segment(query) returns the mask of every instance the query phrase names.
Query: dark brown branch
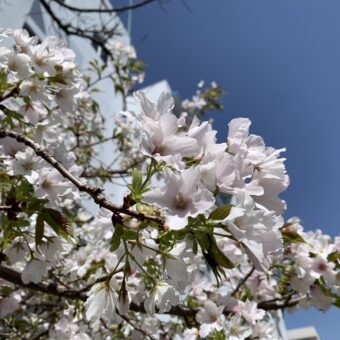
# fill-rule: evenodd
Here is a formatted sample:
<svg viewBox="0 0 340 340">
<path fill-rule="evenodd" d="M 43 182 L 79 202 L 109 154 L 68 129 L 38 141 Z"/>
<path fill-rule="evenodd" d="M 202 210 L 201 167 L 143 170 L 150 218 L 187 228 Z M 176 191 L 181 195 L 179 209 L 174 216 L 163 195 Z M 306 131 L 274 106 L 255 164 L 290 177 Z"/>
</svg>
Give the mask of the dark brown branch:
<svg viewBox="0 0 340 340">
<path fill-rule="evenodd" d="M 23 288 L 25 288 L 60 297 L 63 297 L 69 299 L 86 301 L 87 297 L 87 294 L 81 290 L 80 291 L 74 290 L 67 290 L 64 288 L 55 284 L 33 283 L 24 284 L 19 273 L 9 268 L 0 265 L 0 278 L 17 285 Z M 183 307 L 175 306 L 168 312 L 164 314 L 168 314 L 182 316 L 188 316 L 195 315 L 198 310 L 196 309 L 190 309 Z M 132 302 L 130 305 L 130 310 L 135 312 L 146 313 L 143 305 L 138 305 Z"/>
<path fill-rule="evenodd" d="M 253 273 L 255 269 L 255 267 L 252 267 L 252 268 L 248 273 L 239 283 L 232 293 L 232 294 L 230 295 L 234 297 L 240 289 L 246 282 Z"/>
<path fill-rule="evenodd" d="M 42 283 L 34 284 L 35 283 L 23 284 L 20 273 L 19 273 L 9 268 L 0 265 L 0 278 L 13 283 L 24 288 L 42 292 L 47 294 L 74 300 L 80 300 L 85 301 L 87 297 L 86 293 L 82 291 L 72 290 L 67 290 L 64 288 L 54 284 L 46 284 Z M 280 302 L 264 301 L 258 304 L 258 308 L 268 311 L 273 310 L 277 310 L 295 306 L 302 300 L 306 298 L 306 294 L 289 301 Z M 195 316 L 199 309 L 191 309 L 179 306 L 176 306 L 171 308 L 169 312 L 163 313 L 182 317 Z M 139 305 L 132 302 L 130 305 L 130 310 L 135 312 L 146 313 L 143 305 Z M 226 312 L 227 315 L 230 312 Z"/>
<path fill-rule="evenodd" d="M 106 178 L 110 179 L 112 176 L 119 177 L 127 176 L 131 176 L 131 170 L 129 169 L 120 169 L 116 170 L 108 170 L 104 172 L 106 173 L 100 173 L 96 171 L 88 172 L 83 172 L 81 175 L 82 178 Z"/>
<path fill-rule="evenodd" d="M 264 301 L 259 303 L 258 304 L 258 308 L 260 308 L 266 310 L 279 310 L 295 306 L 300 302 L 306 298 L 306 295 L 302 295 L 294 299 L 286 299 L 285 301 L 281 302 Z"/>
<path fill-rule="evenodd" d="M 78 36 L 87 39 L 101 47 L 102 50 L 108 55 L 112 57 L 112 53 L 106 48 L 105 44 L 107 40 L 107 36 L 104 41 L 103 39 L 95 38 L 95 34 L 98 34 L 103 32 L 101 31 L 91 31 L 90 34 L 85 32 L 86 31 L 73 26 L 69 23 L 63 23 L 62 21 L 55 13 L 51 8 L 51 7 L 47 2 L 46 0 L 40 0 L 41 5 L 45 8 L 46 12 L 50 15 L 52 19 L 65 34 L 68 35 Z"/>
<path fill-rule="evenodd" d="M 163 222 L 160 218 L 151 216 L 147 216 L 141 213 L 136 212 L 125 207 L 114 204 L 105 198 L 105 197 L 102 193 L 102 189 L 88 185 L 84 183 L 78 178 L 73 175 L 59 162 L 55 158 L 49 154 L 48 150 L 47 150 L 32 140 L 25 136 L 15 132 L 7 130 L 0 130 L 0 138 L 10 137 L 21 143 L 22 143 L 31 148 L 35 151 L 36 155 L 40 157 L 55 168 L 62 176 L 73 184 L 79 191 L 84 192 L 91 196 L 94 202 L 100 206 L 114 213 L 114 214 L 121 213 L 128 215 L 142 221 L 146 220 L 151 221 L 163 226 Z"/>
<path fill-rule="evenodd" d="M 119 13 L 139 8 L 147 5 L 151 3 L 157 1 L 155 0 L 145 0 L 141 2 L 131 5 L 121 7 L 113 8 L 81 8 L 69 5 L 59 0 L 53 0 L 54 2 L 63 7 L 71 11 L 77 12 L 80 13 Z"/>
<path fill-rule="evenodd" d="M 22 287 L 25 288 L 49 294 L 49 295 L 62 296 L 69 299 L 79 299 L 85 301 L 86 299 L 86 293 L 80 293 L 76 291 L 67 290 L 58 285 L 52 284 L 46 285 L 48 284 L 40 283 L 36 284 L 32 283 L 24 284 L 19 273 L 7 267 L 0 266 L 0 278 L 13 283 Z"/>
</svg>

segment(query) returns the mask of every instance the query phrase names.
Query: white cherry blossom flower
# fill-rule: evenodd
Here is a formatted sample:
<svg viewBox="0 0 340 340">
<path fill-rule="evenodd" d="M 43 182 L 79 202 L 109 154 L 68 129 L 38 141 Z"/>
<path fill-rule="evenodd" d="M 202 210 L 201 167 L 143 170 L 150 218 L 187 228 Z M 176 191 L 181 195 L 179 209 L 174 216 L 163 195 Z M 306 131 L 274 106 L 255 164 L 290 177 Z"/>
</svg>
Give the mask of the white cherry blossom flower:
<svg viewBox="0 0 340 340">
<path fill-rule="evenodd" d="M 48 238 L 47 242 L 44 242 L 39 245 L 39 248 L 41 252 L 44 256 L 47 262 L 54 262 L 56 259 L 56 255 L 63 250 L 62 244 L 59 237 L 51 237 L 49 238 Z"/>
<path fill-rule="evenodd" d="M 116 316 L 116 308 L 118 301 L 118 296 L 113 286 L 116 285 L 115 279 L 112 277 L 110 281 L 101 282 L 94 284 L 88 294 L 89 297 L 85 303 L 86 313 L 86 318 L 89 320 L 95 320 L 100 318 L 101 316 L 106 315 L 112 317 Z"/>
<path fill-rule="evenodd" d="M 282 247 L 282 238 L 280 230 L 284 222 L 282 217 L 277 215 L 273 212 L 269 212 L 262 210 L 255 210 L 253 202 L 249 196 L 245 195 L 242 199 L 241 205 L 244 209 L 244 215 L 236 218 L 233 222 L 228 222 L 228 227 L 230 231 L 238 241 L 242 242 L 248 255 L 258 270 L 264 270 L 268 269 L 270 263 L 268 255 L 276 253 L 280 251 Z"/>
<path fill-rule="evenodd" d="M 18 151 L 15 155 L 15 159 L 5 161 L 8 167 L 8 173 L 11 175 L 24 175 L 30 182 L 38 177 L 34 176 L 31 179 L 32 172 L 35 172 L 36 174 L 40 166 L 40 161 L 35 155 L 34 151 L 28 147 L 23 151 Z"/>
<path fill-rule="evenodd" d="M 27 245 L 25 242 L 17 241 L 16 241 L 9 247 L 3 252 L 8 256 L 10 263 L 12 263 L 12 264 L 23 260 L 28 253 L 29 250 Z"/>
<path fill-rule="evenodd" d="M 334 283 L 336 276 L 336 272 L 337 271 L 333 270 L 336 264 L 328 262 L 327 259 L 321 256 L 312 259 L 312 267 L 311 265 L 312 275 L 316 278 L 320 278 L 320 276 L 322 276 L 326 282 L 327 284 L 331 285 Z"/>
<path fill-rule="evenodd" d="M 160 312 L 168 312 L 172 306 L 176 306 L 179 302 L 179 297 L 176 292 L 174 288 L 164 281 L 158 281 L 147 298 L 145 299 L 144 303 L 144 307 L 147 313 L 151 316 L 155 314 L 156 310 L 156 305 Z"/>
<path fill-rule="evenodd" d="M 33 101 L 28 104 L 26 104 L 22 105 L 19 109 L 19 111 L 31 124 L 35 125 L 43 118 L 47 115 L 47 109 L 38 101 Z"/>
<path fill-rule="evenodd" d="M 202 214 L 206 214 L 211 207 L 213 206 L 215 201 L 213 196 L 210 191 L 199 187 L 200 173 L 199 168 L 188 168 L 177 175 L 168 169 L 164 170 L 165 186 L 162 190 L 157 188 L 144 194 L 142 199 L 146 203 L 155 205 L 159 207 L 165 212 L 166 218 L 166 222 L 170 229 L 181 229 L 187 225 L 189 216 L 195 217 L 202 213 Z"/>
<path fill-rule="evenodd" d="M 36 190 L 36 196 L 39 198 L 48 198 L 50 202 L 54 202 L 54 203 L 58 201 L 60 196 L 65 195 L 71 190 L 71 186 L 69 182 L 65 182 L 63 178 L 57 170 L 53 169 L 44 168 L 39 172 L 38 186 Z"/>
<path fill-rule="evenodd" d="M 21 278 L 24 284 L 29 284 L 27 283 L 32 282 L 36 284 L 42 281 L 44 275 L 46 274 L 47 270 L 47 263 L 44 261 L 35 258 L 33 259 L 27 263 L 21 275 Z"/>
<path fill-rule="evenodd" d="M 314 284 L 311 288 L 311 295 L 313 304 L 317 309 L 324 310 L 324 311 L 329 309 L 332 305 L 334 301 L 333 297 L 326 295 L 319 286 L 315 285 Z"/>
<path fill-rule="evenodd" d="M 228 340 L 241 340 L 246 339 L 250 336 L 252 335 L 253 331 L 251 327 L 243 322 L 241 315 L 237 314 L 231 317 L 226 324 L 225 329 L 225 333 L 227 337 Z"/>
<path fill-rule="evenodd" d="M 245 302 L 240 302 L 237 308 L 244 319 L 252 325 L 255 325 L 257 321 L 262 319 L 265 315 L 265 311 L 257 308 L 257 303 L 254 301 L 249 301 L 249 300 Z"/>
<path fill-rule="evenodd" d="M 223 330 L 223 324 L 224 318 L 221 318 L 223 312 L 224 306 L 217 306 L 212 300 L 208 300 L 204 302 L 203 307 L 197 312 L 196 317 L 196 321 L 201 324 L 199 332 L 200 336 L 204 338 L 212 334 L 213 332 Z"/>
<path fill-rule="evenodd" d="M 177 135 L 176 133 L 177 129 L 177 117 L 170 113 L 166 113 L 160 117 L 157 121 L 144 120 L 143 123 L 144 137 L 142 143 L 145 154 L 154 157 L 159 160 L 163 160 L 167 161 L 171 164 L 172 157 L 178 154 L 182 157 L 190 157 L 195 155 L 200 150 L 196 139 L 190 137 Z"/>
<path fill-rule="evenodd" d="M 172 257 L 167 257 L 165 260 L 165 268 L 166 272 L 170 277 L 170 278 L 176 282 L 186 282 L 188 279 L 188 275 L 186 265 L 181 255 L 184 250 L 186 246 L 185 242 L 178 244 L 168 253 Z"/>
<path fill-rule="evenodd" d="M 16 29 L 11 32 L 12 36 L 17 49 L 21 52 L 23 53 L 27 53 L 29 48 L 35 45 L 37 41 L 37 37 L 31 37 L 28 32 L 24 29 Z"/>
<path fill-rule="evenodd" d="M 162 93 L 159 98 L 157 104 L 150 101 L 142 91 L 135 92 L 135 97 L 139 100 L 142 110 L 140 119 L 141 117 L 142 119 L 144 115 L 149 118 L 153 120 L 158 120 L 164 115 L 170 112 L 174 107 L 174 101 L 172 97 L 169 93 L 165 92 Z"/>
<path fill-rule="evenodd" d="M 32 73 L 30 66 L 31 59 L 28 55 L 20 53 L 12 52 L 9 56 L 8 54 L 7 65 L 8 69 L 13 72 L 17 75 L 19 79 L 25 79 L 29 78 Z"/>
</svg>

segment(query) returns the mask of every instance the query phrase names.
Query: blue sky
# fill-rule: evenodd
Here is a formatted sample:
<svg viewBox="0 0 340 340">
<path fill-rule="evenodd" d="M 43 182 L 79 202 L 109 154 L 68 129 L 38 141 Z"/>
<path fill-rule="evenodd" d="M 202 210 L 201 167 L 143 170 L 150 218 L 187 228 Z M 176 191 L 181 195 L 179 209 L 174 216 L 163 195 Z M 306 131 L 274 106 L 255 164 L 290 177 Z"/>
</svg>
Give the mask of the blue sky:
<svg viewBox="0 0 340 340">
<path fill-rule="evenodd" d="M 217 81 L 228 93 L 224 100 L 224 112 L 213 114 L 220 142 L 225 140 L 228 120 L 238 116 L 249 117 L 253 123 L 251 132 L 264 137 L 267 144 L 277 148 L 286 147 L 287 167 L 291 180 L 291 185 L 284 196 L 289 206 L 285 217 L 300 216 L 306 229 L 321 229 L 333 236 L 339 235 L 340 213 L 340 132 L 340 0 L 186 0 L 192 11 L 188 11 L 179 0 L 171 0 L 161 8 L 157 3 L 133 12 L 133 41 L 141 58 L 147 64 L 146 85 L 167 78 L 173 90 L 185 97 L 191 96 L 200 80 Z M 340 310 L 333 310 L 326 314 L 316 311 L 303 312 L 287 317 L 287 324 L 289 328 L 313 324 L 318 330 L 323 340 L 339 339 L 335 334 L 340 331 Z"/>
</svg>

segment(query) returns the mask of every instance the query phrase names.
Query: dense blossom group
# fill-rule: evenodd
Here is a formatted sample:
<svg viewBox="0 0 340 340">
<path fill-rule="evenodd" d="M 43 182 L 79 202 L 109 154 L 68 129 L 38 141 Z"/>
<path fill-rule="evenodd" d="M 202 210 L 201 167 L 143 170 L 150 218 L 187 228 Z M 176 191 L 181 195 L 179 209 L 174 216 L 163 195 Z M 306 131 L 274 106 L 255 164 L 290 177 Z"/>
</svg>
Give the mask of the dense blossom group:
<svg viewBox="0 0 340 340">
<path fill-rule="evenodd" d="M 0 64 L 0 163 L 1 189 L 0 220 L 1 226 L 0 315 L 8 321 L 0 324 L 0 332 L 12 332 L 13 339 L 44 332 L 52 339 L 109 339 L 113 337 L 187 339 L 282 339 L 278 322 L 281 310 L 315 307 L 322 310 L 339 305 L 340 238 L 333 239 L 319 231 L 305 232 L 296 217 L 284 222 L 285 203 L 279 196 L 289 186 L 282 151 L 266 146 L 262 137 L 250 133 L 250 119 L 237 118 L 230 121 L 224 143 L 218 143 L 211 122 L 200 120 L 206 109 L 216 109 L 221 92 L 216 83 L 206 90 L 200 89 L 194 98 L 183 102 L 181 115 L 174 115 L 174 101 L 170 93 L 162 93 L 157 103 L 152 103 L 142 91 L 136 91 L 135 98 L 141 108 L 139 112 L 126 111 L 116 114 L 116 132 L 111 139 L 116 149 L 131 157 L 126 164 L 134 164 L 135 168 L 120 172 L 128 184 L 122 206 L 107 203 L 100 185 L 110 182 L 112 171 L 96 161 L 97 145 L 106 141 L 102 117 L 91 95 L 90 81 L 82 76 L 76 66 L 74 53 L 55 37 L 49 37 L 40 43 L 23 30 L 1 31 Z M 124 87 L 118 91 L 124 98 L 139 79 L 133 71 L 136 66 L 134 50 L 119 43 L 108 43 L 116 75 L 112 79 Z M 100 211 L 94 215 L 85 207 L 89 199 L 99 205 Z"/>
</svg>

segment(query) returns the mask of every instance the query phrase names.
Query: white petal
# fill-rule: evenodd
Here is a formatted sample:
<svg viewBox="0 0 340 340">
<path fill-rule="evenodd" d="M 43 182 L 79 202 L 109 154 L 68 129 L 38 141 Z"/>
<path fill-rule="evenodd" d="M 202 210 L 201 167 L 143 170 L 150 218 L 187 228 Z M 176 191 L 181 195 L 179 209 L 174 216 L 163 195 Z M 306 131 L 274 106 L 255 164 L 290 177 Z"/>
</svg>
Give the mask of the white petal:
<svg viewBox="0 0 340 340">
<path fill-rule="evenodd" d="M 158 100 L 157 106 L 158 112 L 162 115 L 168 112 L 174 108 L 174 102 L 173 98 L 170 93 L 166 92 L 162 92 Z"/>
</svg>

